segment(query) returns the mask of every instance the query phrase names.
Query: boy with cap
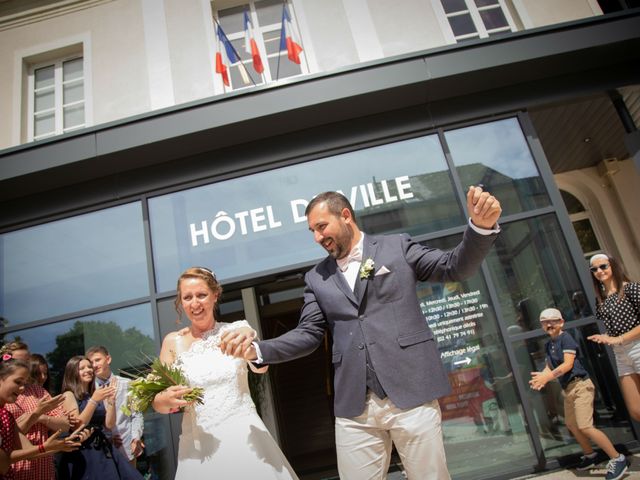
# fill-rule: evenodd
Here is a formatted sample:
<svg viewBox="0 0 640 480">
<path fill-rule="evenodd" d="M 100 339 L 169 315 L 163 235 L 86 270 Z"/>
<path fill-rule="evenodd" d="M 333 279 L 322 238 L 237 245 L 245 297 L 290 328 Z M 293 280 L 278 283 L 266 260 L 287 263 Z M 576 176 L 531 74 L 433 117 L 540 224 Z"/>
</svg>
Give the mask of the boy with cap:
<svg viewBox="0 0 640 480">
<path fill-rule="evenodd" d="M 542 372 L 531 372 L 532 378 L 529 383 L 534 390 L 541 390 L 548 382 L 557 378 L 563 389 L 565 417 L 566 425 L 576 439 L 583 452 L 580 462 L 577 466 L 577 470 L 587 470 L 595 465 L 597 454 L 591 446 L 591 440 L 602 449 L 610 458 L 607 468 L 606 480 L 619 480 L 629 468 L 626 457 L 617 451 L 605 433 L 595 428 L 593 422 L 595 387 L 588 374 L 578 358 L 578 345 L 571 335 L 563 331 L 564 322 L 561 312 L 554 308 L 547 308 L 540 313 L 540 320 L 542 327 L 551 338 L 545 345 L 546 365 Z"/>
</svg>

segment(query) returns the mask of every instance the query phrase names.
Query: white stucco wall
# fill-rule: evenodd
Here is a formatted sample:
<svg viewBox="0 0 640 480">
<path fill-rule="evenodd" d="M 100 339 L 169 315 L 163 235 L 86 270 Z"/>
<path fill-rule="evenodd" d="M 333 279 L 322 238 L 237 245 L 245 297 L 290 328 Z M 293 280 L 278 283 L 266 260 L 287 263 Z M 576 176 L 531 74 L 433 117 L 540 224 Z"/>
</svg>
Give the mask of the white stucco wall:
<svg viewBox="0 0 640 480">
<path fill-rule="evenodd" d="M 524 28 L 531 28 L 549 25 L 591 17 L 597 15 L 601 15 L 602 11 L 598 5 L 597 0 L 510 0 L 510 1 L 521 20 Z"/>
<path fill-rule="evenodd" d="M 51 14 L 31 17 L 28 9 L 20 23 L 0 19 L 0 149 L 26 142 L 27 137 L 24 105 L 26 85 L 21 58 L 28 53 L 44 52 L 69 38 L 82 38 L 85 43 L 85 58 L 90 68 L 87 73 L 87 109 L 90 125 L 119 120 L 153 110 L 209 97 L 222 90 L 214 70 L 215 40 L 209 0 L 93 0 L 85 2 L 60 3 Z M 295 10 L 311 73 L 326 72 L 363 62 L 444 46 L 447 36 L 446 18 L 436 13 L 434 0 L 291 0 Z M 517 25 L 539 26 L 601 14 L 596 0 L 504 0 Z M 219 0 L 218 7 L 235 6 L 243 2 Z"/>
<path fill-rule="evenodd" d="M 618 162 L 618 172 L 608 177 L 601 176 L 598 168 L 594 167 L 554 175 L 558 187 L 574 195 L 590 213 L 593 226 L 598 236 L 602 241 L 604 249 L 617 257 L 621 259 L 631 277 L 640 282 L 640 213 L 637 208 L 640 196 L 640 176 L 631 159 Z"/>
<path fill-rule="evenodd" d="M 86 109 L 92 114 L 92 125 L 128 117 L 149 111 L 149 88 L 140 2 L 128 0 L 114 0 L 82 9 L 9 28 L 0 31 L 0 101 L 0 117 L 3 123 L 0 133 L 0 149 L 27 141 L 22 108 L 25 95 L 25 70 L 22 59 L 62 47 L 65 41 L 83 41 L 86 49 L 83 54 L 91 70 L 85 72 Z"/>
</svg>

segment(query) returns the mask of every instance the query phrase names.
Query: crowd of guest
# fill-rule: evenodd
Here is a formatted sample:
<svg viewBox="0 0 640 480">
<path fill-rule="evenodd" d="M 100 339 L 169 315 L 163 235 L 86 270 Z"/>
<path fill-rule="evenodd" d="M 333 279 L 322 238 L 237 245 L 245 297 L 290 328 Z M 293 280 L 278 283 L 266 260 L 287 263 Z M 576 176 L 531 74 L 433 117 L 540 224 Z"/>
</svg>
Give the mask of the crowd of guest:
<svg viewBox="0 0 640 480">
<path fill-rule="evenodd" d="M 19 340 L 4 345 L 0 350 L 0 480 L 105 479 L 109 480 L 128 479 L 142 480 L 142 476 L 136 469 L 136 458 L 143 452 L 141 414 L 125 415 L 119 408 L 125 400 L 128 380 L 113 374 L 110 369 L 111 357 L 104 346 L 91 347 L 85 354 L 72 357 L 66 364 L 60 394 L 52 396 L 47 361 L 42 355 L 30 353 L 27 345 Z"/>
</svg>

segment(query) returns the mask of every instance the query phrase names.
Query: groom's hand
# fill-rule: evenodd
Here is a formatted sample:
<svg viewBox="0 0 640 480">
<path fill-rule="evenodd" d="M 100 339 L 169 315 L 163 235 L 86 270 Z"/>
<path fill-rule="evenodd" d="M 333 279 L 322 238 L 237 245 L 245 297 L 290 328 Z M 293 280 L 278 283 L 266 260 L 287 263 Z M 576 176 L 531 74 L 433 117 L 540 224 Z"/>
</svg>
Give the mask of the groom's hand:
<svg viewBox="0 0 640 480">
<path fill-rule="evenodd" d="M 252 343 L 256 337 L 256 331 L 249 327 L 241 327 L 225 332 L 221 338 L 220 348 L 225 354 L 240 358 L 247 359 L 246 355 L 250 349 L 252 350 L 255 357 L 255 350 L 252 345 Z"/>
<path fill-rule="evenodd" d="M 478 227 L 490 230 L 495 227 L 502 211 L 499 201 L 493 196 L 487 192 L 484 192 L 482 186 L 470 186 L 467 195 L 467 205 L 468 213 L 474 225 Z"/>
</svg>

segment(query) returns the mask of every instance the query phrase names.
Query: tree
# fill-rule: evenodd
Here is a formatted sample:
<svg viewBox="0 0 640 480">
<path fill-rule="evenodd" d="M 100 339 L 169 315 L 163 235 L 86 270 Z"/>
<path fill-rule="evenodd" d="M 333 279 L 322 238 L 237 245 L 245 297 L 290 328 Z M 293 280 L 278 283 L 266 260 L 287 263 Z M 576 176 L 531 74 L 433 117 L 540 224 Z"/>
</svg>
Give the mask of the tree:
<svg viewBox="0 0 640 480">
<path fill-rule="evenodd" d="M 92 346 L 101 345 L 107 348 L 112 358 L 111 368 L 114 373 L 118 373 L 122 370 L 135 371 L 146 364 L 146 356 L 154 356 L 156 351 L 156 344 L 152 338 L 145 335 L 134 326 L 124 331 L 115 321 L 77 321 L 69 331 L 56 337 L 56 348 L 46 355 L 50 366 L 50 373 L 53 390 L 59 392 L 65 367 L 68 360 L 75 355 L 84 355 L 87 349 Z"/>
</svg>

